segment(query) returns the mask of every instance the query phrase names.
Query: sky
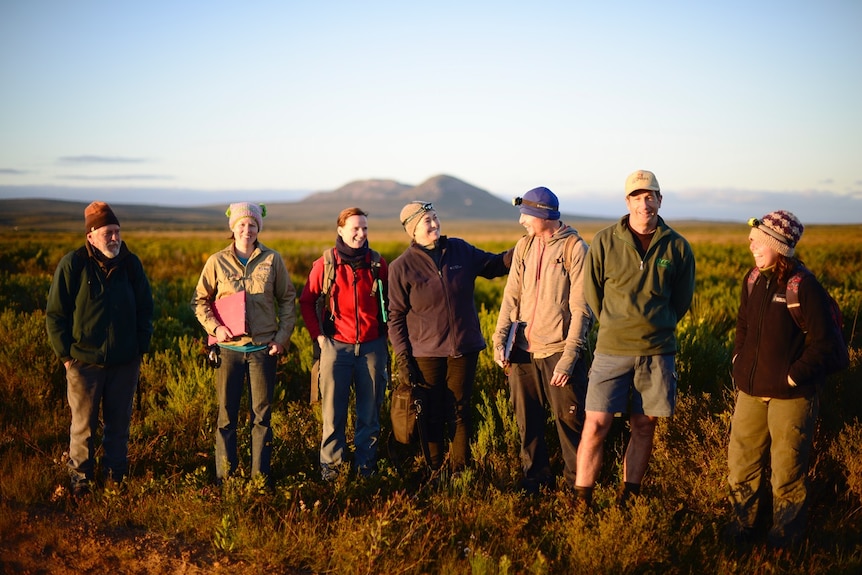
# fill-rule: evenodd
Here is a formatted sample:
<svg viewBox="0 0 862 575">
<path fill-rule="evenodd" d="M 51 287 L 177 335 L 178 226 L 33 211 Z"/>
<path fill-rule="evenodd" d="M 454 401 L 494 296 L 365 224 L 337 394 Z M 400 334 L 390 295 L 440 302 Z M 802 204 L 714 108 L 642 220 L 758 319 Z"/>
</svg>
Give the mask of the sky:
<svg viewBox="0 0 862 575">
<path fill-rule="evenodd" d="M 438 174 L 449 174 L 506 199 L 542 184 L 559 195 L 563 212 L 611 217 L 625 213 L 623 187 L 626 176 L 637 168 L 655 171 L 664 195 L 661 213 L 667 217 L 744 221 L 777 209 L 793 210 L 803 223 L 862 223 L 862 4 L 859 0 L 665 1 L 397 1 L 0 0 L 0 197 L 40 197 L 170 205 L 196 205 L 237 201 L 293 201 L 310 192 L 332 190 L 354 180 L 381 178 L 416 185 Z"/>
</svg>

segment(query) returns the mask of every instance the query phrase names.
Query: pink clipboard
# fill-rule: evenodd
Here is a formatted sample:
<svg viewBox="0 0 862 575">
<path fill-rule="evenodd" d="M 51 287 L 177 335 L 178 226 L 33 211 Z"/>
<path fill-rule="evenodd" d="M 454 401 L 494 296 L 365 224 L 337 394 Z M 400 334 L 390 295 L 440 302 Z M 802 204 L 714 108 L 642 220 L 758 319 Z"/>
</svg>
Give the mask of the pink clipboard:
<svg viewBox="0 0 862 575">
<path fill-rule="evenodd" d="M 234 336 L 238 336 L 246 334 L 246 310 L 245 291 L 241 291 L 218 299 L 211 305 L 214 314 L 221 324 L 229 328 Z M 208 335 L 208 346 L 217 343 L 217 338 L 212 335 Z"/>
</svg>

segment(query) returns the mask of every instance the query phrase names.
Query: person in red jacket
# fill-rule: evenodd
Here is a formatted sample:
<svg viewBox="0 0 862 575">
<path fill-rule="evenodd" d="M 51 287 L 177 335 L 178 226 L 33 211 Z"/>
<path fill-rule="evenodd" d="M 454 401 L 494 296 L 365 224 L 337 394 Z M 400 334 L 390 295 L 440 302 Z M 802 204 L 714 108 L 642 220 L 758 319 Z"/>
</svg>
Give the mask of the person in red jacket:
<svg viewBox="0 0 862 575">
<path fill-rule="evenodd" d="M 360 476 L 369 477 L 376 469 L 376 454 L 380 431 L 379 413 L 387 385 L 388 356 L 387 333 L 384 319 L 388 272 L 386 262 L 381 258 L 377 270 L 373 269 L 368 239 L 367 213 L 357 207 L 343 209 L 337 219 L 337 236 L 334 250 L 335 276 L 327 297 L 327 304 L 319 320 L 316 304 L 323 291 L 325 267 L 324 256 L 315 261 L 299 300 L 302 315 L 311 337 L 320 346 L 319 383 L 323 424 L 320 454 L 321 475 L 325 481 L 334 479 L 345 466 L 346 426 L 351 387 L 355 390 L 356 417 L 354 466 Z"/>
<path fill-rule="evenodd" d="M 728 454 L 730 498 L 735 516 L 728 533 L 738 543 L 750 543 L 760 535 L 757 528 L 767 490 L 771 487 L 772 519 L 768 535 L 768 544 L 778 547 L 794 544 L 803 536 L 806 522 L 808 464 L 819 407 L 819 391 L 825 380 L 834 347 L 844 344 L 832 328 L 828 294 L 811 273 L 804 273 L 797 289 L 807 334 L 796 324 L 787 306 L 788 280 L 804 268 L 795 255 L 795 249 L 804 227 L 792 213 L 781 210 L 750 220 L 749 247 L 756 266 L 744 277 L 736 330 L 732 372 L 737 394 L 731 426 Z M 749 277 L 755 278 L 749 289 Z"/>
</svg>

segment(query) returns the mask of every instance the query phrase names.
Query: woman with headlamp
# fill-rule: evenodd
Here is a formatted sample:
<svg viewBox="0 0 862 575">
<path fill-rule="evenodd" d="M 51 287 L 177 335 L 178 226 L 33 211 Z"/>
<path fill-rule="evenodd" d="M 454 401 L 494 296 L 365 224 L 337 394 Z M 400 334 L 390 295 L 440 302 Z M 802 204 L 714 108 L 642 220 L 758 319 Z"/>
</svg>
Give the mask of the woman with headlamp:
<svg viewBox="0 0 862 575">
<path fill-rule="evenodd" d="M 423 397 L 422 439 L 425 454 L 431 469 L 441 469 L 445 455 L 444 438 L 448 436 L 450 469 L 455 474 L 470 464 L 469 445 L 471 433 L 471 399 L 479 353 L 486 347 L 474 302 L 475 280 L 479 275 L 488 279 L 506 275 L 511 264 L 512 250 L 496 254 L 484 251 L 459 238 L 449 238 L 441 234 L 441 223 L 431 202 L 413 201 L 402 207 L 399 220 L 411 240 L 410 246 L 391 263 L 389 270 L 389 335 L 396 358 L 396 375 L 402 381 L 418 385 Z"/>
</svg>

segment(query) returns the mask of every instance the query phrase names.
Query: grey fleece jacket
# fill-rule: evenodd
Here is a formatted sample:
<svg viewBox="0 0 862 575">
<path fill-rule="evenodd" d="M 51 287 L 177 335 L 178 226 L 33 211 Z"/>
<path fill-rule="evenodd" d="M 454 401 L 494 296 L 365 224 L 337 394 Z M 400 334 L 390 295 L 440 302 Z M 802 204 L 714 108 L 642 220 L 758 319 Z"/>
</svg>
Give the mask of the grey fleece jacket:
<svg viewBox="0 0 862 575">
<path fill-rule="evenodd" d="M 562 224 L 549 240 L 524 236 L 516 245 L 493 340 L 496 348 L 504 346 L 513 321 L 525 322 L 524 335 L 515 342 L 517 346 L 540 358 L 564 352 L 554 371 L 570 375 L 585 346 L 592 321 L 592 315 L 584 299 L 583 272 L 589 247 L 573 227 Z M 564 262 L 567 241 L 573 242 L 568 263 Z"/>
</svg>

